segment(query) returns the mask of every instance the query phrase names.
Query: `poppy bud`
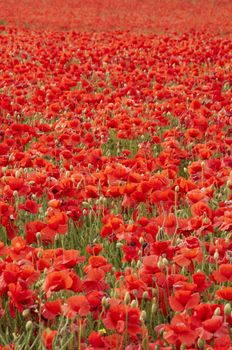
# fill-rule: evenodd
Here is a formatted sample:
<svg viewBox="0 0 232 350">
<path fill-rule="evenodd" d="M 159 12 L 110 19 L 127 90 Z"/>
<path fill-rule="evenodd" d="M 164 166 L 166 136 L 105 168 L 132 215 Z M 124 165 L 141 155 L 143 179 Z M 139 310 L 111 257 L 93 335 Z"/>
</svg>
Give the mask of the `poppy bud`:
<svg viewBox="0 0 232 350">
<path fill-rule="evenodd" d="M 224 314 L 226 315 L 230 315 L 232 310 L 231 305 L 230 303 L 227 303 L 224 308 Z"/>
<path fill-rule="evenodd" d="M 175 186 L 175 192 L 179 192 L 179 186 L 177 186 L 179 185 Z"/>
<path fill-rule="evenodd" d="M 27 317 L 29 314 L 29 309 L 25 309 L 24 311 L 23 309 L 22 315 L 23 317 Z"/>
<path fill-rule="evenodd" d="M 147 318 L 147 315 L 145 310 L 142 310 L 140 318 L 142 322 L 143 320 L 145 322 Z"/>
<path fill-rule="evenodd" d="M 220 307 L 217 307 L 214 312 L 215 317 L 216 316 L 219 316 L 221 314 L 221 310 Z"/>
<path fill-rule="evenodd" d="M 37 232 L 36 235 L 37 240 L 40 240 L 41 236 L 41 233 L 39 232 Z"/>
<path fill-rule="evenodd" d="M 102 305 L 104 308 L 108 308 L 109 305 L 108 300 L 105 296 L 102 298 Z"/>
<path fill-rule="evenodd" d="M 155 314 L 157 310 L 157 304 L 153 303 L 152 305 L 151 312 L 153 314 Z"/>
<path fill-rule="evenodd" d="M 148 341 L 147 337 L 143 339 L 142 344 L 142 349 L 149 349 Z"/>
<path fill-rule="evenodd" d="M 214 257 L 215 260 L 218 260 L 219 258 L 219 254 L 217 248 L 216 250 L 213 257 Z"/>
<path fill-rule="evenodd" d="M 127 291 L 124 297 L 124 302 L 127 306 L 130 302 L 131 298 L 130 299 L 130 295 Z"/>
<path fill-rule="evenodd" d="M 149 295 L 147 291 L 144 291 L 143 295 L 143 299 L 148 299 Z"/>
<path fill-rule="evenodd" d="M 157 264 L 158 268 L 161 269 L 162 269 L 163 265 L 162 258 L 160 258 Z"/>
<path fill-rule="evenodd" d="M 197 342 L 198 347 L 200 348 L 204 348 L 205 344 L 205 341 L 201 338 L 199 338 Z"/>
<path fill-rule="evenodd" d="M 33 326 L 33 324 L 31 320 L 27 321 L 25 328 L 26 328 L 26 331 L 28 331 L 32 330 Z"/>
<path fill-rule="evenodd" d="M 166 266 L 170 265 L 169 264 L 169 261 L 165 258 L 162 259 L 162 264 Z"/>
<path fill-rule="evenodd" d="M 130 304 L 132 308 L 137 307 L 138 307 L 138 303 L 137 299 L 134 300 L 130 303 L 132 304 Z"/>
<path fill-rule="evenodd" d="M 154 288 L 152 288 L 152 295 L 153 297 L 156 296 L 156 289 Z"/>
</svg>

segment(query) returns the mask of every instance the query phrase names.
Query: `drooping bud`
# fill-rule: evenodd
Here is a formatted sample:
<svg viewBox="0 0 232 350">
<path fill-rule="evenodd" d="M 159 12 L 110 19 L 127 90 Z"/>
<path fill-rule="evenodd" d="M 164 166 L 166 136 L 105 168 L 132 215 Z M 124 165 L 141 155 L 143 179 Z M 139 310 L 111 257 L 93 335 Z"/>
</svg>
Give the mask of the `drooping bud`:
<svg viewBox="0 0 232 350">
<path fill-rule="evenodd" d="M 226 315 L 230 315 L 232 310 L 231 305 L 230 303 L 226 303 L 224 309 L 224 314 Z"/>
<path fill-rule="evenodd" d="M 124 297 L 124 303 L 127 305 L 130 303 L 131 299 L 129 292 L 126 292 L 125 296 Z"/>
</svg>

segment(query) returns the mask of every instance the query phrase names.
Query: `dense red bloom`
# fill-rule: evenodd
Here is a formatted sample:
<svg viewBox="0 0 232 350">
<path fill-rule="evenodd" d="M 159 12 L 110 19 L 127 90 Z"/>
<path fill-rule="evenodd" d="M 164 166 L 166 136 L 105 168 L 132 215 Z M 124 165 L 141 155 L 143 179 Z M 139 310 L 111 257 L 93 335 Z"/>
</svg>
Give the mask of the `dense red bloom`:
<svg viewBox="0 0 232 350">
<path fill-rule="evenodd" d="M 171 321 L 171 325 L 164 326 L 164 339 L 170 344 L 174 344 L 178 342 L 187 346 L 189 346 L 193 345 L 197 337 L 197 333 L 193 326 L 188 318 L 180 314 L 175 316 L 174 317 Z"/>
<path fill-rule="evenodd" d="M 101 244 L 89 244 L 86 248 L 86 252 L 87 250 L 88 254 L 93 255 L 97 255 L 102 251 L 102 247 L 103 248 Z"/>
<path fill-rule="evenodd" d="M 66 299 L 67 306 L 64 306 L 64 311 L 68 318 L 75 318 L 77 314 L 78 315 L 81 316 L 85 316 L 89 313 L 90 309 L 90 307 L 89 303 L 87 299 L 84 295 L 75 295 Z"/>
<path fill-rule="evenodd" d="M 99 291 L 103 291 L 109 288 L 109 286 L 104 280 L 105 276 L 105 272 L 102 269 L 98 268 L 93 268 L 87 272 L 87 276 L 86 277 L 83 281 L 83 288 L 85 291 L 86 292 L 91 292 L 95 290 Z"/>
<path fill-rule="evenodd" d="M 200 296 L 199 293 L 193 293 L 192 295 L 192 291 L 186 290 L 177 290 L 174 294 L 174 296 L 170 296 L 169 299 L 169 303 L 171 308 L 175 311 L 181 312 L 185 310 L 186 309 L 192 308 L 199 304 L 200 300 Z"/>
<path fill-rule="evenodd" d="M 232 318 L 230 314 L 232 241 L 230 235 L 232 227 L 232 165 L 231 50 L 231 0 L 209 1 L 165 0 L 156 2 L 152 0 L 134 1 L 117 0 L 117 7 L 113 1 L 58 1 L 20 0 L 0 3 L 1 20 L 8 24 L 0 26 L 0 236 L 0 315 L 2 321 L 9 319 L 8 307 L 12 318 L 10 325 L 17 347 L 25 334 L 19 335 L 26 323 L 26 330 L 32 328 L 25 336 L 29 345 L 41 340 L 47 349 L 78 346 L 82 350 L 139 350 L 143 348 L 180 350 L 182 344 L 189 350 L 200 348 L 202 340 L 208 349 L 227 350 L 231 349 L 230 329 Z M 2 322 L 1 343 L 8 344 L 7 325 Z M 151 324 L 158 324 L 155 331 Z"/>
<path fill-rule="evenodd" d="M 216 295 L 220 298 L 230 301 L 232 300 L 232 287 L 222 287 L 221 289 L 216 292 Z"/>
<path fill-rule="evenodd" d="M 138 308 L 125 305 L 121 304 L 120 301 L 111 298 L 110 302 L 110 306 L 103 321 L 105 326 L 109 329 L 114 330 L 121 334 L 122 334 L 127 331 L 129 335 L 136 335 L 140 333 L 141 332 L 140 319 L 140 312 Z"/>
<path fill-rule="evenodd" d="M 213 279 L 218 282 L 223 282 L 228 281 L 232 282 L 232 265 L 230 264 L 221 264 L 218 271 L 214 271 L 212 275 Z"/>
<path fill-rule="evenodd" d="M 106 344 L 106 343 L 102 334 L 98 333 L 99 332 L 92 331 L 89 336 L 88 338 L 89 344 L 94 348 L 92 349 L 105 348 Z"/>
<path fill-rule="evenodd" d="M 43 288 L 49 298 L 52 292 L 56 291 L 65 290 L 69 290 L 71 289 L 76 291 L 80 290 L 81 286 L 81 282 L 79 277 L 75 274 L 71 272 L 63 270 L 64 271 L 54 271 L 47 274 L 43 285 Z"/>
<path fill-rule="evenodd" d="M 192 279 L 193 277 L 193 281 L 197 286 L 197 291 L 200 292 L 204 292 L 211 284 L 211 282 L 207 281 L 206 275 L 202 272 L 197 272 L 193 274 Z"/>
<path fill-rule="evenodd" d="M 212 211 L 208 205 L 206 203 L 199 201 L 191 206 L 191 211 L 192 215 L 199 216 L 205 215 L 206 216 L 210 218 L 212 217 Z"/>
<path fill-rule="evenodd" d="M 200 248 L 196 248 L 190 249 L 186 248 L 182 248 L 178 251 L 177 255 L 174 256 L 173 261 L 178 265 L 182 267 L 186 267 L 190 265 L 194 260 L 200 262 L 202 261 L 203 256 L 202 252 Z"/>
<path fill-rule="evenodd" d="M 84 269 L 85 272 L 87 273 L 89 270 L 98 268 L 103 270 L 105 273 L 110 271 L 112 267 L 112 265 L 108 263 L 107 259 L 102 256 L 91 256 L 89 259 L 89 265 L 87 265 Z"/>
<path fill-rule="evenodd" d="M 67 233 L 68 227 L 67 222 L 68 224 L 68 218 L 67 214 L 58 210 L 56 212 L 55 210 L 50 212 L 49 213 L 46 219 L 47 223 L 45 227 L 41 230 L 41 239 L 45 241 L 53 241 L 54 238 L 56 234 L 63 234 Z"/>
<path fill-rule="evenodd" d="M 61 309 L 62 301 L 61 299 L 57 299 L 57 300 L 52 301 L 44 303 L 44 304 L 41 309 L 42 316 L 48 320 L 52 320 L 56 317 L 60 315 L 62 311 Z"/>
<path fill-rule="evenodd" d="M 29 212 L 33 214 L 36 214 L 38 212 L 38 208 L 39 208 L 36 202 L 32 200 L 27 199 L 24 205 L 20 205 L 19 208 L 20 209 L 22 209 Z"/>
<path fill-rule="evenodd" d="M 196 329 L 199 336 L 200 337 L 205 340 L 209 341 L 210 340 L 214 337 L 220 337 L 227 336 L 228 334 L 228 328 L 226 322 L 225 324 L 222 316 L 213 316 L 212 319 L 209 319 L 202 322 L 202 326 Z"/>
<path fill-rule="evenodd" d="M 56 330 L 46 329 L 45 329 L 42 334 L 42 340 L 44 347 L 45 345 L 46 350 L 52 350 L 53 346 L 53 343 L 58 332 Z"/>
<path fill-rule="evenodd" d="M 20 282 L 22 283 L 16 282 L 18 283 L 10 283 L 8 287 L 9 291 L 8 290 L 8 294 L 10 298 L 10 303 L 12 314 L 14 317 L 14 313 L 13 309 L 15 308 L 19 310 L 18 311 L 22 312 L 23 310 L 27 308 L 31 308 L 35 306 L 35 296 L 33 291 L 28 289 L 25 283 Z"/>
<path fill-rule="evenodd" d="M 58 250 L 56 255 L 57 255 L 55 259 L 54 260 L 54 266 L 56 269 L 60 269 L 71 268 L 75 266 L 75 265 L 84 261 L 85 259 L 85 257 L 81 257 L 79 256 L 80 252 L 78 250 L 74 250 L 74 249 L 69 250 L 61 249 L 63 250 Z"/>
</svg>

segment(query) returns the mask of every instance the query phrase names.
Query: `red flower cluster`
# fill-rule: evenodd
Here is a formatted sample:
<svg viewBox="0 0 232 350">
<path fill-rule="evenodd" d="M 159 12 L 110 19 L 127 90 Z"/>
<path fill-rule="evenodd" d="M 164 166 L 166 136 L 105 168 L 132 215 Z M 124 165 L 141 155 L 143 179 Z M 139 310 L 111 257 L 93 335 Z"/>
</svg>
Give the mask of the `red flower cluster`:
<svg viewBox="0 0 232 350">
<path fill-rule="evenodd" d="M 92 12 L 87 12 L 79 28 L 74 19 L 79 9 L 77 2 L 59 0 L 55 5 L 66 11 L 58 18 L 51 16 L 55 9 L 54 2 L 47 1 L 48 18 L 47 29 L 58 28 L 53 31 L 22 29 L 26 17 L 31 28 L 42 26 L 43 15 L 42 2 L 34 1 L 31 17 L 29 5 L 20 12 L 23 2 L 18 0 L 19 27 L 0 25 L 0 32 L 0 259 L 0 349 L 25 349 L 29 348 L 106 350 L 203 349 L 231 350 L 232 303 L 232 146 L 232 125 L 231 22 L 225 22 L 232 3 L 219 0 L 216 8 L 212 2 L 162 1 L 151 19 L 154 1 L 135 2 L 135 8 L 129 9 L 127 2 L 119 1 L 113 17 L 106 14 L 113 2 L 105 4 L 106 19 L 98 18 L 98 31 L 92 33 L 85 31 Z M 197 10 L 201 3 L 202 11 L 194 30 L 186 30 L 186 24 L 176 20 L 176 33 L 152 33 L 156 22 L 158 29 L 171 26 L 181 2 L 181 15 L 184 6 Z M 214 20 L 204 32 L 203 16 L 210 11 Z M 103 27 L 111 28 L 106 18 L 120 30 L 100 32 Z M 16 11 L 6 15 L 10 24 L 16 23 Z M 7 0 L 0 7 L 1 16 L 7 13 Z M 97 11 L 100 2 L 93 1 L 90 7 Z M 140 28 L 143 33 L 121 30 Z M 120 25 L 129 17 L 127 29 Z M 158 23 L 158 16 L 163 16 L 163 25 Z M 220 16 L 223 12 L 225 16 L 222 23 Z"/>
</svg>

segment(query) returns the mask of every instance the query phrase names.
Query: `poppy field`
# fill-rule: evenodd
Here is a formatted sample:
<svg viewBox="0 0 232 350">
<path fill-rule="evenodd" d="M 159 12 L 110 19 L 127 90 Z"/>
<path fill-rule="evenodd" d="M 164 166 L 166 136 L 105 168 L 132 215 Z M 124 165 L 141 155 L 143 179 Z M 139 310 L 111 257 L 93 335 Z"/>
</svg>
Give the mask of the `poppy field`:
<svg viewBox="0 0 232 350">
<path fill-rule="evenodd" d="M 232 3 L 228 1 L 147 0 L 130 2 L 125 0 L 93 1 L 10 0 L 0 3 L 0 350 L 214 350 L 232 350 L 232 74 Z"/>
</svg>

